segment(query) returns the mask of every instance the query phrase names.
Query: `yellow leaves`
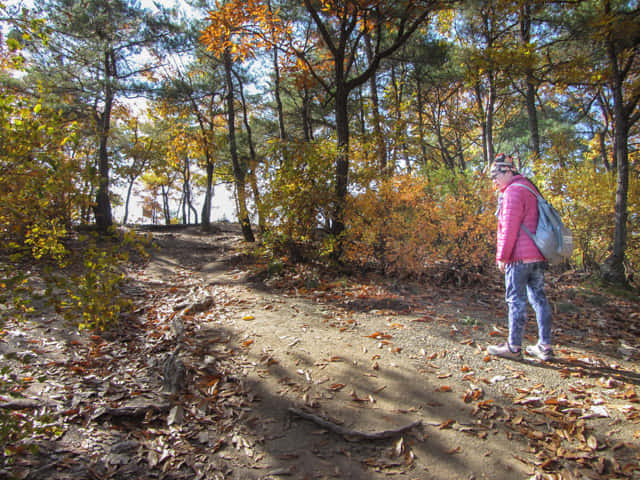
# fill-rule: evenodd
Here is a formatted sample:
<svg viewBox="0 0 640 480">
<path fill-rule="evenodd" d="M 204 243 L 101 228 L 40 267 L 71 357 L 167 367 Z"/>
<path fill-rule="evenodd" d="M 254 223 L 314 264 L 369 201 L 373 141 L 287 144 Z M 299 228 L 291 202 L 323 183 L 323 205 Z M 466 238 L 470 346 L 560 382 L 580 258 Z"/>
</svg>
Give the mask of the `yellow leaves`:
<svg viewBox="0 0 640 480">
<path fill-rule="evenodd" d="M 266 48 L 276 43 L 278 37 L 283 35 L 289 30 L 278 14 L 270 11 L 267 5 L 255 0 L 244 0 L 242 1 L 232 1 L 221 5 L 217 3 L 217 9 L 209 12 L 208 20 L 209 24 L 202 33 L 200 39 L 216 56 L 221 57 L 226 50 L 231 54 L 233 59 L 241 61 L 254 56 L 257 49 Z"/>
<path fill-rule="evenodd" d="M 616 190 L 616 176 L 602 168 L 593 166 L 600 163 L 601 149 L 597 135 L 588 146 L 584 161 L 568 169 L 558 168 L 558 162 L 538 160 L 534 168 L 539 173 L 545 196 L 559 211 L 572 230 L 576 247 L 574 258 L 586 260 L 595 264 L 601 263 L 608 254 L 613 236 L 613 219 Z M 640 180 L 638 175 L 630 175 L 628 197 L 629 211 L 637 211 L 640 206 Z M 630 234 L 627 238 L 628 245 L 625 254 L 632 264 L 636 264 L 640 258 L 638 237 Z M 555 158 L 563 157 L 565 153 L 573 150 L 576 146 L 567 139 L 560 136 L 552 140 L 556 146 Z"/>
</svg>

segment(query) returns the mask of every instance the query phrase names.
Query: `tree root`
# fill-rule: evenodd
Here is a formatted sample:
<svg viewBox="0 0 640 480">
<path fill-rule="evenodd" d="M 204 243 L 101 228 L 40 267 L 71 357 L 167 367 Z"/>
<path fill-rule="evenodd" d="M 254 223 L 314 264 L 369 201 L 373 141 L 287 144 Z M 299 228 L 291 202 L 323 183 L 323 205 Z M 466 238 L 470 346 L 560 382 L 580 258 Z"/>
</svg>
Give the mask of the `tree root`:
<svg viewBox="0 0 640 480">
<path fill-rule="evenodd" d="M 290 406 L 288 410 L 292 413 L 317 424 L 333 432 L 342 435 L 348 441 L 375 440 L 391 438 L 421 425 L 422 421 L 416 421 L 397 429 L 374 432 L 363 432 L 344 428 L 336 424 L 318 416 Z"/>
</svg>

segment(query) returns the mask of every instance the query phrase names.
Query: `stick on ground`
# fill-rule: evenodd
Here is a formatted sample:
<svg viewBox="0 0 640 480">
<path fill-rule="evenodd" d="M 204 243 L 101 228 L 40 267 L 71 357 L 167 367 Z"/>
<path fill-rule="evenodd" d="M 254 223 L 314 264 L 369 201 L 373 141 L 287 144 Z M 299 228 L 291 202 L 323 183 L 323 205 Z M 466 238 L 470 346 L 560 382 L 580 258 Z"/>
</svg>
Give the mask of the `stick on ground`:
<svg viewBox="0 0 640 480">
<path fill-rule="evenodd" d="M 422 421 L 416 421 L 397 429 L 374 432 L 363 432 L 344 428 L 336 424 L 318 416 L 290 406 L 288 410 L 296 415 L 313 422 L 333 432 L 344 436 L 346 440 L 350 441 L 367 440 L 376 440 L 390 438 L 398 435 L 420 425 Z"/>
</svg>

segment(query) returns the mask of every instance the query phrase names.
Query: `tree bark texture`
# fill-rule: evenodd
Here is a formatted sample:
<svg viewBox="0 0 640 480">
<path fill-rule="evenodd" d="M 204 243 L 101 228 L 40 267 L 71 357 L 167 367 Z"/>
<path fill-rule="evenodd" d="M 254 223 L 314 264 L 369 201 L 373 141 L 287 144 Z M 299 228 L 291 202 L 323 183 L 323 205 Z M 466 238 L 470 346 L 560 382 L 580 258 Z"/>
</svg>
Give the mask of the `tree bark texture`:
<svg viewBox="0 0 640 480">
<path fill-rule="evenodd" d="M 255 238 L 251 227 L 248 210 L 246 203 L 246 192 L 245 171 L 240 165 L 237 148 L 235 126 L 235 102 L 232 75 L 232 57 L 229 49 L 227 48 L 224 54 L 225 77 L 227 89 L 227 107 L 228 129 L 228 139 L 236 191 L 236 196 L 238 208 L 238 218 L 245 241 L 254 242 Z"/>
</svg>

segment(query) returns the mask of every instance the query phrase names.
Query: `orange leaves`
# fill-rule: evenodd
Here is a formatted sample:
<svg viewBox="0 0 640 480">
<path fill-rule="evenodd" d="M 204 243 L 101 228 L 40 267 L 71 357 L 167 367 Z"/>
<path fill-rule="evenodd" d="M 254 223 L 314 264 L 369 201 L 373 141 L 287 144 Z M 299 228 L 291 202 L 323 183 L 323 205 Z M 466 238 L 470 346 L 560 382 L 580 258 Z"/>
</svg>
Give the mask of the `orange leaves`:
<svg viewBox="0 0 640 480">
<path fill-rule="evenodd" d="M 463 398 L 464 403 L 470 403 L 474 401 L 480 400 L 483 396 L 484 392 L 480 389 L 477 388 L 472 390 L 468 390 L 464 393 Z"/>
<path fill-rule="evenodd" d="M 363 263 L 378 263 L 384 265 L 386 271 L 404 275 L 423 275 L 426 269 L 445 266 L 456 276 L 467 275 L 465 279 L 455 278 L 451 280 L 473 281 L 470 271 L 491 261 L 491 251 L 494 235 L 495 221 L 490 212 L 491 195 L 482 193 L 483 186 L 472 177 L 440 178 L 439 184 L 415 177 L 398 175 L 382 181 L 376 191 L 370 190 L 351 199 L 352 204 L 347 209 L 349 227 L 345 245 L 347 258 Z"/>
<path fill-rule="evenodd" d="M 365 337 L 370 338 L 371 338 L 379 340 L 382 339 L 390 339 L 393 337 L 392 336 L 383 332 L 375 332 L 372 334 Z"/>
<path fill-rule="evenodd" d="M 450 419 L 441 423 L 438 428 L 442 430 L 442 429 L 446 429 L 450 428 L 456 423 L 455 419 Z"/>
<path fill-rule="evenodd" d="M 286 26 L 279 16 L 270 11 L 268 5 L 256 0 L 244 0 L 240 1 L 232 1 L 221 5 L 217 2 L 216 9 L 209 12 L 209 24 L 202 33 L 201 40 L 209 50 L 219 57 L 227 50 L 234 60 L 243 60 L 255 56 L 257 49 L 268 47 L 276 42 L 276 38 L 288 32 Z"/>
</svg>

